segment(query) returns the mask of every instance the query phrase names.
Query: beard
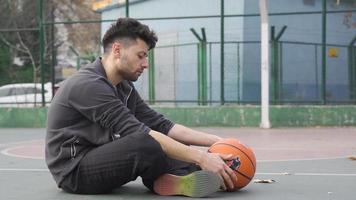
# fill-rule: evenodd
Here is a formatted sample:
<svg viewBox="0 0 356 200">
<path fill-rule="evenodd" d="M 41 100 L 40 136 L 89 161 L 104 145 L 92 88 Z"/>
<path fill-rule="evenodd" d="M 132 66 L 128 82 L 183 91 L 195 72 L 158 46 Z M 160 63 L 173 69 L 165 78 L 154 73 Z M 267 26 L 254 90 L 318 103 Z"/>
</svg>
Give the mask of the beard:
<svg viewBox="0 0 356 200">
<path fill-rule="evenodd" d="M 131 69 L 133 68 L 128 61 L 127 57 L 124 54 L 121 58 L 122 66 L 124 66 L 119 72 L 120 76 L 125 80 L 131 81 L 133 82 L 137 81 L 140 75 L 141 74 L 137 74 L 137 72 L 133 72 Z"/>
<path fill-rule="evenodd" d="M 139 76 L 135 75 L 133 75 L 129 76 L 126 80 L 128 80 L 134 82 L 138 80 Z"/>
<path fill-rule="evenodd" d="M 123 70 L 119 72 L 121 73 L 120 74 L 123 79 L 126 80 L 134 82 L 138 80 L 139 76 L 140 75 L 135 74 L 137 73 L 129 72 Z"/>
</svg>

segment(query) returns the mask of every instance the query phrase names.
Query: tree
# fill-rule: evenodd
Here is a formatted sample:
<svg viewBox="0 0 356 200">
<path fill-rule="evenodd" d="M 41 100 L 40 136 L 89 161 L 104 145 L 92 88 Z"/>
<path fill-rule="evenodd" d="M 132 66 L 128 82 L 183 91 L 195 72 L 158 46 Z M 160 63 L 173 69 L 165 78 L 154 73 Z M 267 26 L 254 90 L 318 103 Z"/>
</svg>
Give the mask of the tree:
<svg viewBox="0 0 356 200">
<path fill-rule="evenodd" d="M 39 65 L 39 32 L 37 29 L 38 26 L 36 8 L 37 4 L 33 1 L 25 0 L 7 0 L 0 5 L 0 15 L 1 19 L 8 19 L 6 20 L 1 20 L 0 25 L 5 28 L 0 33 L 0 40 L 4 44 L 11 48 L 11 59 L 16 57 L 20 59 L 23 63 L 23 68 L 31 67 L 33 72 L 32 76 L 33 82 L 38 83 Z M 46 42 L 45 61 L 48 64 L 50 59 L 48 52 L 48 42 Z M 14 70 L 10 68 L 16 67 L 16 64 L 11 64 L 13 65 L 8 66 L 10 72 Z M 46 31 L 46 38 L 48 38 L 48 31 Z"/>
<path fill-rule="evenodd" d="M 39 62 L 40 54 L 39 47 L 40 45 L 38 15 L 38 9 L 37 0 L 1 0 L 0 7 L 0 42 L 0 57 L 7 57 L 11 62 L 9 63 L 0 62 L 0 72 L 12 78 L 21 73 L 21 71 L 27 72 L 32 71 L 32 80 L 35 84 L 39 82 L 40 63 Z M 56 25 L 45 25 L 44 38 L 44 44 L 45 48 L 44 57 L 44 64 L 48 66 L 51 64 L 52 52 L 56 52 L 64 46 L 75 46 L 77 51 L 84 56 L 86 54 L 91 55 L 99 53 L 97 47 L 93 48 L 93 45 L 99 45 L 100 33 L 100 24 L 91 25 L 85 24 L 62 24 L 62 26 Z M 53 20 L 58 21 L 99 19 L 100 15 L 91 10 L 85 1 L 76 1 L 60 0 L 44 1 L 44 7 L 43 11 L 44 21 L 49 22 Z M 24 64 L 20 65 L 12 62 L 15 57 Z M 64 37 L 60 37 L 63 32 L 69 33 Z M 47 70 L 46 79 L 49 80 L 49 70 Z M 55 37 L 51 38 L 52 27 Z M 63 52 L 69 51 L 64 48 Z M 17 82 L 16 80 L 11 82 Z"/>
</svg>

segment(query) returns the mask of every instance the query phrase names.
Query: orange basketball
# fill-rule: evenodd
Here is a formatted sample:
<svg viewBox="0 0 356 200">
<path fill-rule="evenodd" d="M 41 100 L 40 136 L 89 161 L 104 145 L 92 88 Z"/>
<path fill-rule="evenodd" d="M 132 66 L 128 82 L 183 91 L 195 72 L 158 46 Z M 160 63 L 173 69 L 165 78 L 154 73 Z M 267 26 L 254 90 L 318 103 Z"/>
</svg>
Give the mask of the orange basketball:
<svg viewBox="0 0 356 200">
<path fill-rule="evenodd" d="M 256 158 L 253 150 L 236 139 L 229 138 L 231 139 L 225 139 L 215 143 L 209 148 L 208 152 L 214 153 L 231 154 L 235 155 L 238 157 L 236 160 L 228 161 L 226 162 L 229 167 L 234 170 L 236 175 L 238 179 L 237 182 L 234 182 L 235 187 L 234 190 L 237 190 L 242 188 L 249 184 L 249 182 L 253 179 L 256 169 Z"/>
</svg>

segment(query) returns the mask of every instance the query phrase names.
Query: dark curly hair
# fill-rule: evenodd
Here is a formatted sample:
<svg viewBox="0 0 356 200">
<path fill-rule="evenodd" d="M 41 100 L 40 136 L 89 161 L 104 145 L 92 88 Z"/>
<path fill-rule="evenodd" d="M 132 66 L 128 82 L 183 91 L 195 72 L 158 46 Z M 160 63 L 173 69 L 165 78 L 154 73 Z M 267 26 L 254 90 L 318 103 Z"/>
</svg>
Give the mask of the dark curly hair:
<svg viewBox="0 0 356 200">
<path fill-rule="evenodd" d="M 132 42 L 139 38 L 143 40 L 149 47 L 149 49 L 150 49 L 154 48 L 158 39 L 154 31 L 150 30 L 150 28 L 146 25 L 142 24 L 138 21 L 134 19 L 130 18 L 120 18 L 116 21 L 117 22 L 112 24 L 110 28 L 106 31 L 102 40 L 103 47 L 104 49 L 104 53 L 108 52 L 113 42 L 120 40 L 126 44 L 132 44 Z"/>
</svg>

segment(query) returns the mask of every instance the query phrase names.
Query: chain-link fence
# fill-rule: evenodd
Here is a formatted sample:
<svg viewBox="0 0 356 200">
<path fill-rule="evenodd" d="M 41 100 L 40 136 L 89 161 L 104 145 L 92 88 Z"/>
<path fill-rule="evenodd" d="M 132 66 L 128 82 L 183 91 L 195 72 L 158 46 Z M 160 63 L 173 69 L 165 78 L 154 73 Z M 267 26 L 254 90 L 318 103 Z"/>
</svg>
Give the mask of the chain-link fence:
<svg viewBox="0 0 356 200">
<path fill-rule="evenodd" d="M 84 0 L 80 1 L 57 0 L 53 1 L 34 0 L 15 0 L 1 2 L 0 55 L 0 86 L 17 83 L 39 83 L 32 89 L 12 89 L 0 88 L 0 104 L 8 106 L 9 102 L 16 106 L 25 105 L 32 101 L 41 102 L 42 98 L 41 91 L 45 92 L 45 100 L 50 102 L 51 96 L 58 84 L 101 54 L 100 39 L 106 30 L 117 18 L 129 15 L 148 25 L 157 32 L 159 39 L 157 46 L 150 54 L 150 67 L 135 84 L 143 98 L 153 104 L 192 105 L 251 104 L 258 104 L 260 100 L 260 29 L 258 7 L 258 0 L 240 1 L 227 0 L 165 1 L 161 0 L 151 1 L 132 1 L 126 6 L 125 1 L 105 1 L 110 4 L 95 11 L 91 8 L 101 1 Z M 326 10 L 323 6 L 324 0 L 298 0 L 294 1 L 274 0 L 269 3 L 271 33 L 270 47 L 271 59 L 270 68 L 271 76 L 270 89 L 271 103 L 278 104 L 343 104 L 356 103 L 356 52 L 355 47 L 356 33 L 356 6 L 353 0 L 338 1 L 326 0 Z M 29 95 L 23 90 L 36 91 L 38 95 Z M 21 91 L 28 96 L 21 98 Z M 160 12 L 148 12 L 156 9 Z M 18 85 L 12 87 L 26 87 Z"/>
<path fill-rule="evenodd" d="M 42 91 L 44 91 L 46 101 L 50 101 L 52 96 L 50 84 L 46 84 L 42 89 L 40 82 L 41 77 L 40 70 L 40 43 L 37 12 L 38 6 L 30 0 L 24 0 L 22 1 L 1 1 L 0 6 L 0 80 L 0 106 L 32 107 L 36 101 L 41 106 Z M 46 54 L 45 57 L 48 65 L 49 58 Z M 49 68 L 47 67 L 46 72 L 48 76 Z M 47 75 L 47 82 L 49 80 Z M 49 34 L 47 32 L 43 34 Z"/>
</svg>

